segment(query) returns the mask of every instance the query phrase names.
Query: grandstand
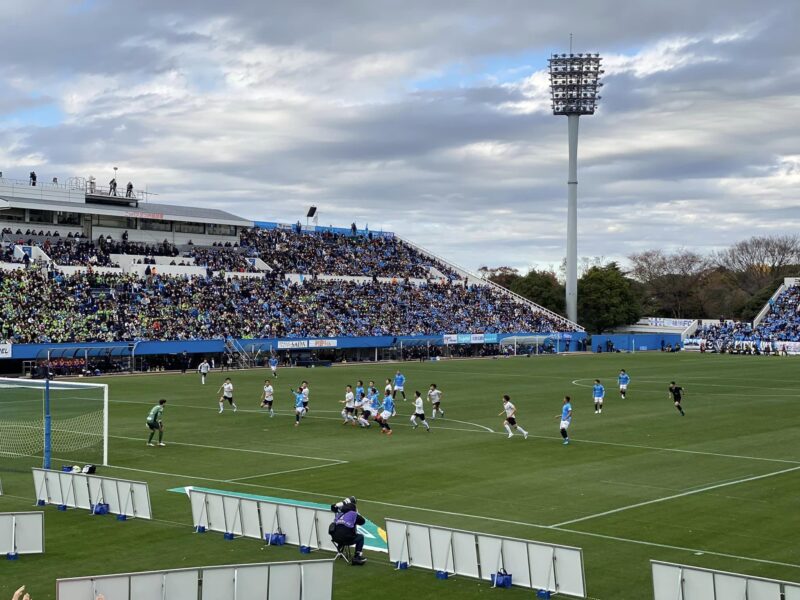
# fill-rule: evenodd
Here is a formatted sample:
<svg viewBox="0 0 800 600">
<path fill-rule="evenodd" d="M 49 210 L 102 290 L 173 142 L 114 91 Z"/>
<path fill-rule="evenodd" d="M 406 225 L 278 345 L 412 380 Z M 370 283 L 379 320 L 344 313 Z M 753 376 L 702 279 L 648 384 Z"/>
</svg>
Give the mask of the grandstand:
<svg viewBox="0 0 800 600">
<path fill-rule="evenodd" d="M 30 186 L 14 180 L 0 179 L 0 227 L 3 245 L 0 266 L 0 338 L 13 360 L 36 360 L 50 346 L 152 342 L 173 343 L 169 346 L 146 345 L 138 349 L 138 355 L 228 353 L 250 364 L 264 351 L 322 348 L 372 348 L 411 345 L 421 338 L 435 345 L 450 343 L 446 335 L 468 336 L 459 342 L 471 345 L 498 344 L 504 335 L 545 333 L 562 342 L 558 349 L 576 349 L 583 332 L 581 327 L 388 232 L 250 221 L 223 211 L 150 203 L 143 193 L 120 198 L 77 177 L 67 183 Z M 14 301 L 36 288 L 37 302 Z M 306 340 L 306 344 L 284 343 L 280 340 Z M 61 327 L 68 318 L 72 326 Z"/>
</svg>

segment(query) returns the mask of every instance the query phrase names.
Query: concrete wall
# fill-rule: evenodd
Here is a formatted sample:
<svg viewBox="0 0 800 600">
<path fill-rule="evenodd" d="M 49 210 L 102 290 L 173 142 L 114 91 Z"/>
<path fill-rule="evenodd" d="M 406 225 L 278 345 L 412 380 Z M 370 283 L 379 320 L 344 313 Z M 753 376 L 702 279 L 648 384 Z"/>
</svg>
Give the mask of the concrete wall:
<svg viewBox="0 0 800 600">
<path fill-rule="evenodd" d="M 610 339 L 615 346 L 615 350 L 619 350 L 624 352 L 633 351 L 660 351 L 662 339 L 665 344 L 673 345 L 677 343 L 680 347 L 682 339 L 680 334 L 670 333 L 672 334 L 611 334 L 605 335 L 599 334 L 591 336 L 591 350 L 596 353 L 598 345 L 602 347 L 602 352 L 606 352 L 606 341 Z"/>
</svg>

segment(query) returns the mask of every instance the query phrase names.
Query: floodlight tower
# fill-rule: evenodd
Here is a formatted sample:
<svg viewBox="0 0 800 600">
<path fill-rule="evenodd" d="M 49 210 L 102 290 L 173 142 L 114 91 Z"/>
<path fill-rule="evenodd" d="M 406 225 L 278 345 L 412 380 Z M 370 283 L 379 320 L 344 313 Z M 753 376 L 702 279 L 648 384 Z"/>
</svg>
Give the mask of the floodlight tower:
<svg viewBox="0 0 800 600">
<path fill-rule="evenodd" d="M 599 54 L 576 53 L 554 54 L 549 58 L 549 66 L 552 108 L 554 115 L 566 115 L 568 119 L 569 160 L 568 179 L 568 212 L 567 235 L 566 280 L 566 303 L 567 319 L 577 323 L 577 155 L 579 120 L 580 115 L 593 115 L 597 107 L 597 103 L 600 98 L 599 90 L 602 85 L 600 78 L 604 71 L 600 69 L 602 59 Z"/>
</svg>

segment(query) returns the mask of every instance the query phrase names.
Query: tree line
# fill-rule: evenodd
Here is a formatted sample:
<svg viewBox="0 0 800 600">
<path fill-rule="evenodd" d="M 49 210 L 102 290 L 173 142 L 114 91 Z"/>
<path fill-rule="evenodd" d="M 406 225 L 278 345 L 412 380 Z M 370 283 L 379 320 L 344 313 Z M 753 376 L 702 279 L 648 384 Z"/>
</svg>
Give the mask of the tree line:
<svg viewBox="0 0 800 600">
<path fill-rule="evenodd" d="M 583 258 L 579 266 L 578 297 L 579 322 L 591 333 L 598 333 L 623 325 L 634 323 L 643 315 L 659 317 L 752 320 L 787 276 L 800 276 L 800 236 L 794 235 L 752 236 L 725 249 L 704 254 L 686 249 L 671 251 L 655 249 L 629 255 L 627 267 L 601 258 Z M 481 267 L 478 272 L 484 277 L 561 315 L 565 314 L 564 264 L 560 269 L 533 269 L 524 274 L 510 267 Z"/>
</svg>

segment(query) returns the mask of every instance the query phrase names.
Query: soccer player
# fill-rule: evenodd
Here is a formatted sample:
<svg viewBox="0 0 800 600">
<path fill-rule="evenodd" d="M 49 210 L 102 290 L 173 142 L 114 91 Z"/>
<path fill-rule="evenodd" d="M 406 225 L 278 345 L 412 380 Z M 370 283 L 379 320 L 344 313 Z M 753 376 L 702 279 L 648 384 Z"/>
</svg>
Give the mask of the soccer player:
<svg viewBox="0 0 800 600">
<path fill-rule="evenodd" d="M 404 375 L 398 369 L 394 378 L 394 384 L 392 396 L 395 400 L 397 392 L 401 393 L 405 402 L 406 400 L 406 395 L 404 391 L 404 384 L 406 379 Z"/>
<path fill-rule="evenodd" d="M 209 372 L 211 368 L 206 358 L 203 358 L 203 360 L 198 367 L 198 371 L 201 375 L 201 382 L 204 386 L 206 382 L 206 377 Z"/>
<path fill-rule="evenodd" d="M 163 436 L 164 428 L 162 419 L 164 407 L 167 401 L 166 399 L 160 399 L 157 405 L 152 408 L 149 413 L 146 420 L 147 427 L 150 429 L 150 433 L 147 445 L 153 447 L 153 438 L 157 430 L 158 432 L 158 446 L 164 447 Z"/>
<path fill-rule="evenodd" d="M 504 427 L 508 433 L 508 438 L 513 438 L 512 426 L 523 434 L 525 440 L 528 436 L 528 432 L 516 423 L 516 408 L 510 400 L 510 395 L 503 395 L 503 411 L 500 412 L 498 416 L 502 416 L 505 413 Z"/>
<path fill-rule="evenodd" d="M 360 415 L 358 417 L 358 423 L 363 427 L 369 427 L 370 425 L 369 419 L 374 409 L 371 399 L 367 397 L 365 392 L 362 392 L 360 399 L 357 399 L 356 403 L 356 407 L 361 409 Z"/>
<path fill-rule="evenodd" d="M 224 409 L 224 400 L 227 400 L 232 407 L 234 414 L 237 410 L 237 406 L 234 401 L 233 394 L 233 385 L 230 378 L 226 378 L 223 384 L 219 387 L 218 393 L 223 392 L 219 399 L 219 413 L 221 414 Z"/>
<path fill-rule="evenodd" d="M 432 414 L 431 418 L 435 420 L 438 411 L 443 418 L 444 416 L 444 411 L 440 409 L 442 391 L 438 389 L 436 384 L 431 384 L 429 389 L 427 393 L 427 398 L 432 404 Z"/>
<path fill-rule="evenodd" d="M 385 381 L 386 381 L 384 391 L 385 395 L 392 395 L 393 391 L 393 389 L 391 381 L 388 377 Z"/>
<path fill-rule="evenodd" d="M 681 386 L 677 386 L 675 382 L 671 381 L 669 388 L 669 394 L 673 401 L 676 408 L 683 417 L 685 414 L 681 404 L 682 400 L 682 396 L 684 391 Z"/>
<path fill-rule="evenodd" d="M 264 381 L 263 394 L 261 405 L 262 408 L 267 408 L 269 412 L 271 418 L 274 417 L 273 402 L 274 398 L 274 390 L 269 379 Z"/>
<path fill-rule="evenodd" d="M 276 378 L 278 377 L 277 368 L 278 370 L 278 359 L 275 355 L 271 356 L 268 362 L 273 377 Z"/>
<path fill-rule="evenodd" d="M 602 412 L 603 403 L 605 391 L 603 385 L 601 384 L 599 379 L 595 379 L 593 387 L 593 394 L 595 409 L 595 414 L 601 414 Z"/>
<path fill-rule="evenodd" d="M 361 400 L 362 395 L 365 391 L 364 387 L 363 382 L 362 380 L 358 380 L 357 383 L 355 390 L 355 395 L 356 403 L 357 403 Z"/>
<path fill-rule="evenodd" d="M 299 386 L 296 391 L 292 389 L 295 399 L 295 427 L 299 426 L 301 417 L 305 416 L 305 397 L 303 393 L 303 387 Z"/>
<path fill-rule="evenodd" d="M 415 391 L 415 398 L 414 400 L 415 412 L 411 415 L 410 420 L 414 429 L 418 427 L 417 419 L 422 422 L 428 432 L 430 432 L 430 427 L 426 420 L 423 400 L 419 391 Z"/>
<path fill-rule="evenodd" d="M 626 398 L 627 387 L 630 382 L 630 377 L 623 368 L 619 373 L 618 378 L 619 390 L 621 398 L 624 399 Z"/>
<path fill-rule="evenodd" d="M 395 414 L 395 407 L 393 398 L 391 393 L 387 393 L 380 408 L 380 412 L 378 420 L 381 426 L 381 433 L 386 433 L 387 435 L 391 435 L 392 431 L 388 421 Z"/>
<path fill-rule="evenodd" d="M 345 399 L 339 402 L 345 404 L 341 414 L 344 420 L 342 424 L 345 425 L 349 423 L 356 427 L 355 412 L 355 398 L 352 386 L 347 384 L 346 389 Z"/>
<path fill-rule="evenodd" d="M 556 418 L 560 418 L 560 432 L 563 439 L 564 439 L 563 444 L 567 446 L 570 442 L 568 433 L 568 429 L 571 423 L 572 417 L 572 409 L 570 396 L 565 396 L 563 400 L 562 411 L 560 415 L 556 415 Z"/>
<path fill-rule="evenodd" d="M 304 412 L 304 416 L 308 413 L 309 409 L 309 396 L 310 392 L 309 387 L 307 381 L 303 381 L 301 385 L 304 398 L 303 403 Z"/>
</svg>

